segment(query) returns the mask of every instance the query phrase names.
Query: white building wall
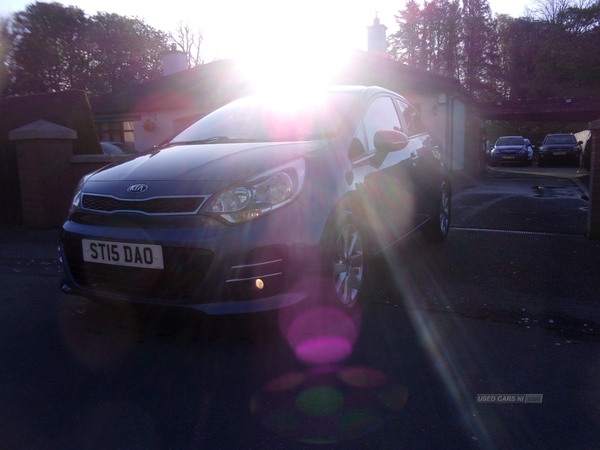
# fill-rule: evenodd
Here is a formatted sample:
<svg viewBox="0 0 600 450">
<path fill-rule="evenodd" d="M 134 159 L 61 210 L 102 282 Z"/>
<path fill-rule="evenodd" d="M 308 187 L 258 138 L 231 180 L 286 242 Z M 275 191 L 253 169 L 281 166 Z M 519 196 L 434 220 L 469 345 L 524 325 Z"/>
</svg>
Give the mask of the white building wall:
<svg viewBox="0 0 600 450">
<path fill-rule="evenodd" d="M 465 103 L 457 99 L 451 99 L 450 104 L 452 117 L 451 126 L 451 136 L 449 140 L 450 142 L 452 153 L 452 170 L 459 170 L 465 168 L 466 120 L 466 107 Z"/>
<path fill-rule="evenodd" d="M 433 134 L 444 143 L 445 154 L 447 158 L 451 159 L 451 166 L 452 170 L 464 169 L 465 163 L 466 106 L 464 102 L 449 95 L 444 93 L 425 95 L 413 94 L 405 97 L 414 105 L 419 105 L 421 117 Z"/>
</svg>

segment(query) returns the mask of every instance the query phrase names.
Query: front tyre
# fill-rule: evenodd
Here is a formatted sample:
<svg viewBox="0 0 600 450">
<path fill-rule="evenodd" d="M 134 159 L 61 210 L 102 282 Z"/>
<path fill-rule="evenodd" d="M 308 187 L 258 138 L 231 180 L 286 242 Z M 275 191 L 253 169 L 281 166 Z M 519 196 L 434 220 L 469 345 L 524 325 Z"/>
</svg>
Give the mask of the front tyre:
<svg viewBox="0 0 600 450">
<path fill-rule="evenodd" d="M 431 242 L 441 242 L 445 240 L 449 232 L 451 215 L 451 191 L 448 183 L 442 182 L 439 192 L 437 209 L 432 217 L 424 226 L 421 230 L 421 233 L 424 239 Z"/>
<path fill-rule="evenodd" d="M 351 308 L 356 304 L 362 289 L 365 276 L 366 260 L 366 245 L 365 236 L 359 223 L 350 212 L 346 212 L 340 219 L 334 230 L 333 239 L 333 247 L 330 262 L 332 269 L 333 285 L 337 299 L 344 306 Z"/>
</svg>

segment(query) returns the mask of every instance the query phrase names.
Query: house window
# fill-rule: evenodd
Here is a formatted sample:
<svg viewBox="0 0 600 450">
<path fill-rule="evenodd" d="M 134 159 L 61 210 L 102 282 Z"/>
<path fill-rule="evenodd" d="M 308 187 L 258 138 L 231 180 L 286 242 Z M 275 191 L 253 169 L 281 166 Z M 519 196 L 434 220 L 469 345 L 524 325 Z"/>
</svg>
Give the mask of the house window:
<svg viewBox="0 0 600 450">
<path fill-rule="evenodd" d="M 133 121 L 117 121 L 113 122 L 101 122 L 97 124 L 98 134 L 100 141 L 107 142 L 111 142 L 134 143 L 134 125 Z"/>
</svg>

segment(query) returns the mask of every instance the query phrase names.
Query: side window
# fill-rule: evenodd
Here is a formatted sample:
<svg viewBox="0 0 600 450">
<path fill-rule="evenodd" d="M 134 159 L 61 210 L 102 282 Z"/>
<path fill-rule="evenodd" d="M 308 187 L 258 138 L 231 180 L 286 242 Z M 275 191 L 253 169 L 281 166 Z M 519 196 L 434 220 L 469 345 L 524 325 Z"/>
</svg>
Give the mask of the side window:
<svg viewBox="0 0 600 450">
<path fill-rule="evenodd" d="M 412 136 L 426 132 L 427 130 L 420 116 L 416 110 L 411 106 L 399 100 L 396 100 L 400 110 L 402 111 L 402 114 L 407 126 L 408 136 Z"/>
<path fill-rule="evenodd" d="M 361 122 L 352 140 L 348 156 L 352 160 L 364 156 L 367 151 L 367 139 L 364 124 Z"/>
<path fill-rule="evenodd" d="M 391 97 L 378 97 L 370 105 L 363 119 L 364 129 L 366 136 L 366 142 L 364 142 L 367 152 L 371 152 L 375 151 L 374 142 L 374 136 L 376 131 L 383 130 L 391 130 L 402 131 L 401 124 Z"/>
</svg>

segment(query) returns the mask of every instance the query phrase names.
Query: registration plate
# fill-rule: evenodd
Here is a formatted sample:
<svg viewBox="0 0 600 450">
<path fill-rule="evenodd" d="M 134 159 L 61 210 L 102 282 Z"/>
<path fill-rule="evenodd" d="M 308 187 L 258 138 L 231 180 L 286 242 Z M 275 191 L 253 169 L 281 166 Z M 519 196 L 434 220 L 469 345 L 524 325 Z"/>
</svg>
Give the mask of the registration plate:
<svg viewBox="0 0 600 450">
<path fill-rule="evenodd" d="M 503 156 L 503 159 L 515 159 L 515 156 Z"/>
<path fill-rule="evenodd" d="M 566 152 L 555 152 L 552 154 L 557 155 L 566 155 Z"/>
<path fill-rule="evenodd" d="M 82 242 L 84 261 L 104 264 L 145 268 L 160 269 L 164 269 L 163 260 L 162 247 L 159 245 L 126 243 L 83 239 Z"/>
</svg>

